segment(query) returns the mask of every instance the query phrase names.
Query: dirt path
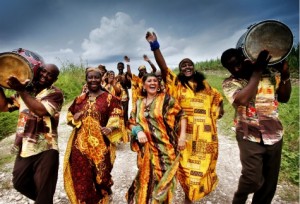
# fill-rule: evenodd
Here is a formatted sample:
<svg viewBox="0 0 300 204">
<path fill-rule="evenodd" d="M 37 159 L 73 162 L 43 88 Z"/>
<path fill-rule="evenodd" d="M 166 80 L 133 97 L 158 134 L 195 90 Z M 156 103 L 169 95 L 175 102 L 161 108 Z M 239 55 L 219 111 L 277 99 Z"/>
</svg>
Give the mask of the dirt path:
<svg viewBox="0 0 300 204">
<path fill-rule="evenodd" d="M 239 159 L 239 153 L 236 141 L 220 134 L 219 137 L 219 156 L 217 168 L 217 172 L 219 176 L 219 183 L 217 189 L 200 201 L 194 204 L 227 204 L 231 203 L 232 197 L 237 185 L 241 167 Z M 122 204 L 126 203 L 125 197 L 124 197 L 135 176 L 137 170 L 136 163 L 136 154 L 130 150 L 129 144 L 120 144 L 117 148 L 117 158 L 112 173 L 114 182 L 113 191 L 113 204 Z M 11 173 L 13 165 L 13 162 L 8 162 L 1 171 L 0 176 L 0 204 L 31 204 L 34 203 L 13 189 L 11 181 Z M 54 201 L 55 204 L 70 204 L 64 190 L 62 174 L 62 168 L 64 152 L 71 129 L 66 123 L 66 110 L 63 109 L 59 129 L 60 164 L 59 175 Z M 286 189 L 292 190 L 289 187 L 278 185 L 276 194 L 273 200 L 272 204 L 299 204 L 299 202 L 292 202 L 284 201 L 279 195 Z M 13 143 L 14 135 L 5 139 L 0 142 L 0 152 L 4 153 L 8 151 L 10 146 Z M 179 204 L 183 203 L 184 195 L 180 186 L 178 186 L 174 203 Z M 251 195 L 247 202 L 247 203 L 251 203 Z"/>
</svg>

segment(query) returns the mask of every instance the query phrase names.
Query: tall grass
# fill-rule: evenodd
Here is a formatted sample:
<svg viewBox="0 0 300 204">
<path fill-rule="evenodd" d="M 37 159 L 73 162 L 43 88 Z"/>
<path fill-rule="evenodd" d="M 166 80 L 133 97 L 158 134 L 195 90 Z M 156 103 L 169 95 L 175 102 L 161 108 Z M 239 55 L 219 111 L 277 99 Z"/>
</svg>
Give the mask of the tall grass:
<svg viewBox="0 0 300 204">
<path fill-rule="evenodd" d="M 60 74 L 58 79 L 55 83 L 54 85 L 58 87 L 63 91 L 65 100 L 65 104 L 68 103 L 74 99 L 81 92 L 82 88 L 85 83 L 85 67 L 82 66 L 84 65 L 79 65 L 69 64 L 69 65 L 62 66 L 60 70 Z"/>
</svg>

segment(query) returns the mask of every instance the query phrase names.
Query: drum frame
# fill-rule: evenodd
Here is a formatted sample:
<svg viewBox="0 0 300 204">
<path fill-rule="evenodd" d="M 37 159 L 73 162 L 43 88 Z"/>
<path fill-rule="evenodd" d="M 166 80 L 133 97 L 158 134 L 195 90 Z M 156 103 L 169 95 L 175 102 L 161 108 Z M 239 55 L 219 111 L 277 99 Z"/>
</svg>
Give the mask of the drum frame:
<svg viewBox="0 0 300 204">
<path fill-rule="evenodd" d="M 0 66 L 2 66 L 3 65 L 5 70 L 8 72 L 6 75 L 1 71 L 0 76 L 0 86 L 9 89 L 11 89 L 11 87 L 9 87 L 5 80 L 7 80 L 8 78 L 5 79 L 5 76 L 8 77 L 11 75 L 15 76 L 22 82 L 26 81 L 28 78 L 30 81 L 30 83 L 33 79 L 34 75 L 32 66 L 28 60 L 24 57 L 14 52 L 2 52 L 4 53 L 0 53 Z M 22 70 L 24 73 L 24 74 L 21 79 L 18 78 L 18 74 L 21 71 L 16 69 L 20 64 L 27 65 L 29 69 L 26 70 L 28 71 Z M 14 61 L 6 59 L 5 59 L 5 55 L 12 57 L 13 57 L 18 60 Z M 10 68 L 15 69 L 17 70 L 9 70 Z"/>
<path fill-rule="evenodd" d="M 293 47 L 293 40 L 294 36 L 288 26 L 283 23 L 276 20 L 266 20 L 255 24 L 253 24 L 247 28 L 247 31 L 241 36 L 236 45 L 236 49 L 241 49 L 245 57 L 253 61 L 257 59 L 258 54 L 264 49 L 269 51 L 271 56 L 273 53 L 273 58 L 270 60 L 268 65 L 273 65 L 278 63 L 285 59 L 290 53 Z M 262 28 L 262 26 L 268 23 L 275 23 L 279 25 L 276 29 L 271 32 L 269 27 Z M 281 34 L 284 32 L 289 33 L 291 36 L 275 36 L 277 33 Z M 288 45 L 284 47 L 278 46 L 278 43 L 285 43 Z M 258 40 L 262 40 L 264 44 L 262 45 Z M 249 37 L 251 41 L 251 47 L 249 44 Z M 276 41 L 277 40 L 274 44 L 274 37 Z M 254 38 L 261 38 L 259 39 L 253 39 Z M 260 32 L 254 30 L 256 29 Z M 273 45 L 277 45 L 277 47 Z"/>
</svg>

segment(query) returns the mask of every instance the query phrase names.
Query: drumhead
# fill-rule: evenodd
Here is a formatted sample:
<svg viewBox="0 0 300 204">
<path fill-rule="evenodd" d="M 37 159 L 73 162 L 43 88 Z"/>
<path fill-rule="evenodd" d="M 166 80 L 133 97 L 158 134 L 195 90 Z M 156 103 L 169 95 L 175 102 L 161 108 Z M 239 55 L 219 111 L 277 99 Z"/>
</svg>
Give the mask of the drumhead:
<svg viewBox="0 0 300 204">
<path fill-rule="evenodd" d="M 273 20 L 267 20 L 254 25 L 249 28 L 248 32 L 245 33 L 244 38 L 243 51 L 246 57 L 254 61 L 256 60 L 259 54 L 263 50 L 268 50 L 273 58 L 269 61 L 269 65 L 275 64 L 281 61 L 287 57 L 291 50 L 293 45 L 293 36 L 291 30 L 284 24 L 280 22 Z"/>
<path fill-rule="evenodd" d="M 10 89 L 9 85 L 6 82 L 8 78 L 12 75 L 17 77 L 18 78 L 20 82 L 24 82 L 28 79 L 31 81 L 33 78 L 33 72 L 31 66 L 27 60 L 23 57 L 17 54 L 10 52 L 6 52 L 8 53 L 1 53 L 0 56 L 0 86 Z"/>
</svg>

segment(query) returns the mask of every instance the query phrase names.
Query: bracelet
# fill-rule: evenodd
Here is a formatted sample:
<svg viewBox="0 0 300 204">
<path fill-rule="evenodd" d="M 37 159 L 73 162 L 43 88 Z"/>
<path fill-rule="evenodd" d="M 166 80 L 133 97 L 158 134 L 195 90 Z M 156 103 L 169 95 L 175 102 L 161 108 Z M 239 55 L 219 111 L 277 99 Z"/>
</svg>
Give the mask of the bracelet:
<svg viewBox="0 0 300 204">
<path fill-rule="evenodd" d="M 137 138 L 137 136 L 138 132 L 143 131 L 142 127 L 138 125 L 133 127 L 132 128 L 131 132 L 134 137 Z"/>
<path fill-rule="evenodd" d="M 152 42 L 150 42 L 150 44 L 151 50 L 154 51 L 158 49 L 159 49 L 160 46 L 157 40 L 156 40 Z"/>
<path fill-rule="evenodd" d="M 280 80 L 284 83 L 282 84 L 286 84 L 289 80 L 290 82 L 290 76 L 289 78 L 285 80 Z"/>
</svg>

